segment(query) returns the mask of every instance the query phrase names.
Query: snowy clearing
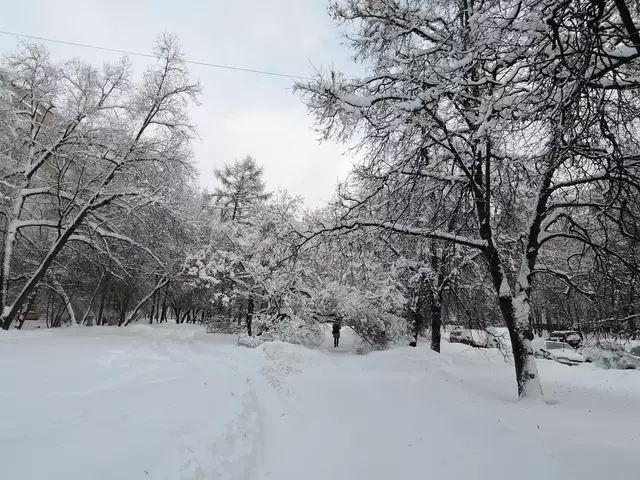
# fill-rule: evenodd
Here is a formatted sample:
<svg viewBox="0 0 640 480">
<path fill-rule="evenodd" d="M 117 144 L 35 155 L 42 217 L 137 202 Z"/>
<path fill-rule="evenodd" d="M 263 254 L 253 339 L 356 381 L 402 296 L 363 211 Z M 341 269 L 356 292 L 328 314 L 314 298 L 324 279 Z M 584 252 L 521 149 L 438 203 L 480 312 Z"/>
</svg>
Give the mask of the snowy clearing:
<svg viewBox="0 0 640 480">
<path fill-rule="evenodd" d="M 512 368 L 497 353 L 444 343 L 442 356 L 423 348 L 401 348 L 362 356 L 350 355 L 354 340 L 345 332 L 338 356 L 331 347 L 317 350 L 277 342 L 250 349 L 236 346 L 236 337 L 204 334 L 197 326 L 62 329 L 0 333 L 0 479 L 24 479 L 360 479 L 419 478 L 558 479 L 636 478 L 640 451 L 640 373 L 633 371 L 606 371 L 587 365 L 571 367 L 544 360 L 538 363 L 548 404 L 516 402 Z"/>
</svg>

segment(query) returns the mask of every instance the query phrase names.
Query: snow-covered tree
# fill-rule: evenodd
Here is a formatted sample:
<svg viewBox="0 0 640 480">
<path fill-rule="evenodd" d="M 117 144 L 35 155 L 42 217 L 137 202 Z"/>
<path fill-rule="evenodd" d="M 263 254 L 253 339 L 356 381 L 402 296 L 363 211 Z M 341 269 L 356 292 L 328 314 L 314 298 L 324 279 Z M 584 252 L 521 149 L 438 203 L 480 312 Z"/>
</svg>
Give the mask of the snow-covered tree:
<svg viewBox="0 0 640 480">
<path fill-rule="evenodd" d="M 268 199 L 271 194 L 266 191 L 266 186 L 263 180 L 263 167 L 258 165 L 253 157 L 247 155 L 244 159 L 236 161 L 232 164 L 225 164 L 223 168 L 214 170 L 215 175 L 220 184 L 213 194 L 216 205 L 221 207 L 221 218 L 235 220 L 240 219 L 250 214 L 248 209 Z"/>
<path fill-rule="evenodd" d="M 347 211 L 331 229 L 376 228 L 453 243 L 479 252 L 485 262 L 500 310 L 511 337 L 519 397 L 539 397 L 542 391 L 530 341 L 532 287 L 541 259 L 559 241 L 570 238 L 593 252 L 608 253 L 607 225 L 625 225 L 626 203 L 638 193 L 638 72 L 640 49 L 636 20 L 623 2 L 504 0 L 469 1 L 407 0 L 346 0 L 332 3 L 329 11 L 336 21 L 347 26 L 347 41 L 368 72 L 364 78 L 348 78 L 336 71 L 296 87 L 316 118 L 322 135 L 340 139 L 359 138 L 362 161 L 359 167 L 360 195 L 346 197 Z M 573 279 L 565 272 L 546 268 L 545 272 L 571 284 Z M 453 229 L 446 228 L 450 217 L 457 217 Z M 446 200 L 433 205 L 432 198 Z"/>
<path fill-rule="evenodd" d="M 33 293 L 65 250 L 80 243 L 108 254 L 113 242 L 125 242 L 137 247 L 163 270 L 165 266 L 151 250 L 119 231 L 121 216 L 161 203 L 166 195 L 166 179 L 173 175 L 180 180 L 191 159 L 190 140 L 194 134 L 187 116 L 187 108 L 197 97 L 201 87 L 190 80 L 177 40 L 169 36 L 162 36 L 155 46 L 157 62 L 145 71 L 139 84 L 132 82 L 129 65 L 126 60 L 97 69 L 78 60 L 57 64 L 51 62 L 45 49 L 36 45 L 27 45 L 4 61 L 0 102 L 0 177 L 2 237 L 2 265 L 0 273 L 0 318 L 3 328 L 9 328 Z"/>
<path fill-rule="evenodd" d="M 301 288 L 300 283 L 303 274 L 294 258 L 294 241 L 297 237 L 295 227 L 300 200 L 281 192 L 270 201 L 253 207 L 251 216 L 245 213 L 241 219 L 222 221 L 213 228 L 206 245 L 187 260 L 186 267 L 188 274 L 213 287 L 221 286 L 216 295 L 242 301 L 245 306 L 245 320 L 248 334 L 253 335 L 253 318 L 260 315 L 276 318 L 282 315 L 292 316 L 290 301 Z"/>
</svg>

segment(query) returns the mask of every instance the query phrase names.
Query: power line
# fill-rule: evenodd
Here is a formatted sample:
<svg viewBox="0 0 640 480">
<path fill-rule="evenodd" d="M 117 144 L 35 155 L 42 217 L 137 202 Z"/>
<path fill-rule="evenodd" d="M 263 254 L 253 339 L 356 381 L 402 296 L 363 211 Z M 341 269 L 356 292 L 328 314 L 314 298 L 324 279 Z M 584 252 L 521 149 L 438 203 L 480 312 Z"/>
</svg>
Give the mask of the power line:
<svg viewBox="0 0 640 480">
<path fill-rule="evenodd" d="M 79 47 L 118 53 L 128 55 L 152 58 L 157 58 L 155 55 L 147 53 L 129 51 L 105 47 L 54 39 L 0 30 L 0 34 L 19 37 L 27 38 L 35 40 Z M 282 73 L 225 65 L 199 61 L 185 60 L 185 63 L 196 65 L 251 73 L 289 78 L 294 79 L 309 80 L 311 78 L 297 75 L 291 75 Z"/>
</svg>

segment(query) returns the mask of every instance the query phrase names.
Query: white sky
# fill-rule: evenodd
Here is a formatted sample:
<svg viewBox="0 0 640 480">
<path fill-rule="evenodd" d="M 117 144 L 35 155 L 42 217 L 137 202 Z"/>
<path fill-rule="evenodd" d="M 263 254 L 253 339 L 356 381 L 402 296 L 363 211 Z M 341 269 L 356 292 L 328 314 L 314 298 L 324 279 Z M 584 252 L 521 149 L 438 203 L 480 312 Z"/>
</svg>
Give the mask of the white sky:
<svg viewBox="0 0 640 480">
<path fill-rule="evenodd" d="M 188 59 L 310 77 L 314 69 L 332 64 L 341 69 L 354 71 L 345 48 L 340 46 L 339 33 L 326 12 L 326 0 L 31 0 L 3 2 L 0 30 L 137 52 L 150 52 L 157 34 L 168 32 L 178 36 Z M 251 153 L 265 168 L 265 178 L 269 189 L 283 188 L 304 196 L 309 206 L 318 206 L 331 195 L 338 178 L 343 178 L 351 165 L 345 146 L 332 143 L 318 144 L 316 133 L 311 130 L 312 121 L 300 99 L 291 92 L 292 81 L 282 78 L 190 65 L 193 76 L 200 79 L 204 88 L 201 106 L 193 110 L 192 117 L 198 127 L 201 138 L 194 146 L 203 186 L 214 186 L 213 168 Z M 119 58 L 118 54 L 84 48 L 45 43 L 55 60 L 79 57 L 96 64 Z M 0 53 L 4 54 L 16 48 L 19 40 L 15 36 L 0 35 Z M 149 59 L 131 57 L 137 72 L 142 71 Z"/>
</svg>

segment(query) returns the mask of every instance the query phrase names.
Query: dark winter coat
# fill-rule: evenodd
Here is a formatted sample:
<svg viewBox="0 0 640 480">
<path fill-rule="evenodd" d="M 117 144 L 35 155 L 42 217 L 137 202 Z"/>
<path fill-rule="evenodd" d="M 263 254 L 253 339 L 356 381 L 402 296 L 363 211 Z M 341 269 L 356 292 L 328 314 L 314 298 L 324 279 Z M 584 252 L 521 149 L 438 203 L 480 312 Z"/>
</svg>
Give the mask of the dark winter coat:
<svg viewBox="0 0 640 480">
<path fill-rule="evenodd" d="M 339 337 L 340 335 L 340 329 L 341 329 L 340 325 L 336 324 L 334 324 L 332 328 L 332 332 L 334 337 Z"/>
</svg>

